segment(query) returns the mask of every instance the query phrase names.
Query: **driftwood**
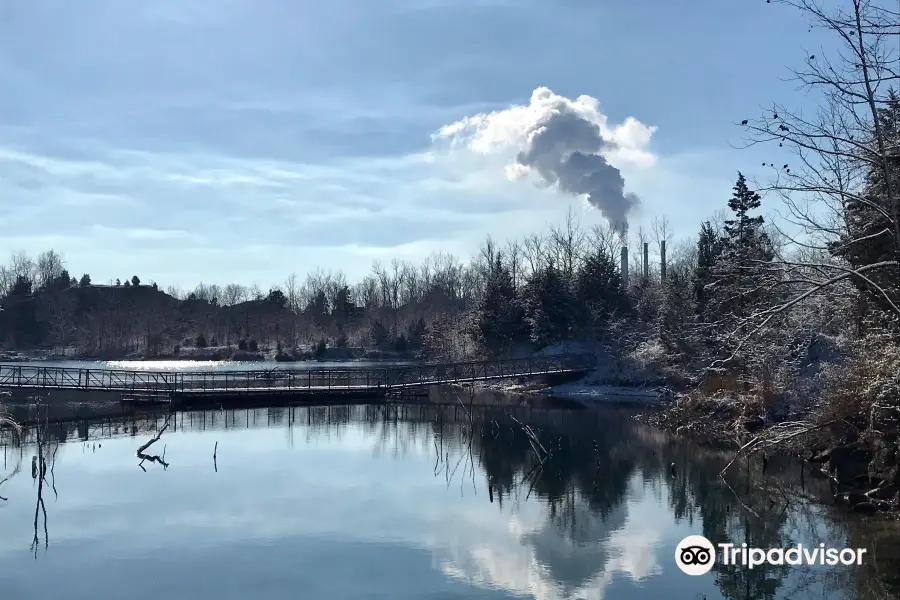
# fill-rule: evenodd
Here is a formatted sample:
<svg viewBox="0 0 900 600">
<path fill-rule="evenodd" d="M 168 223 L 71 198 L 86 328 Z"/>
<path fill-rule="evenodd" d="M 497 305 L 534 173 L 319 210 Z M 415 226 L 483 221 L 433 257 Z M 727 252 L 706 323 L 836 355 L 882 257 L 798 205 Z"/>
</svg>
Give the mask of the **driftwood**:
<svg viewBox="0 0 900 600">
<path fill-rule="evenodd" d="M 148 448 L 158 441 L 169 425 L 169 418 L 167 417 L 164 424 L 153 438 L 139 447 L 136 454 L 141 460 L 138 466 L 146 472 L 146 468 L 142 467 L 144 461 L 154 462 L 162 465 L 165 470 L 170 465 L 165 460 L 165 445 L 163 451 L 162 456 L 158 455 L 149 455 L 145 453 Z"/>
</svg>

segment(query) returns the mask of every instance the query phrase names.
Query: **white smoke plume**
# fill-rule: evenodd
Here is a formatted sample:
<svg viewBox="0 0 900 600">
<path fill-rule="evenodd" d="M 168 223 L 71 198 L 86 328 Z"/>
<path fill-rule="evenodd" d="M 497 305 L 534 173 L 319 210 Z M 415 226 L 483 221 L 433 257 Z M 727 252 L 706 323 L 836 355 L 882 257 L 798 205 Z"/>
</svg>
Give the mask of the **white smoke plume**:
<svg viewBox="0 0 900 600">
<path fill-rule="evenodd" d="M 599 111 L 599 102 L 591 96 L 581 96 L 574 100 L 557 95 L 546 87 L 535 89 L 527 106 L 517 105 L 504 110 L 472 116 L 443 127 L 434 135 L 435 141 L 447 141 L 454 147 L 462 146 L 481 154 L 516 151 L 515 162 L 507 166 L 506 173 L 510 179 L 518 179 L 534 172 L 544 185 L 555 185 L 562 192 L 574 195 L 584 195 L 622 235 L 627 232 L 629 213 L 640 203 L 636 194 L 625 192 L 625 181 L 617 165 L 631 163 L 641 166 L 650 166 L 655 158 L 646 148 L 656 128 L 645 125 L 630 116 L 619 126 L 610 127 L 606 116 Z"/>
</svg>

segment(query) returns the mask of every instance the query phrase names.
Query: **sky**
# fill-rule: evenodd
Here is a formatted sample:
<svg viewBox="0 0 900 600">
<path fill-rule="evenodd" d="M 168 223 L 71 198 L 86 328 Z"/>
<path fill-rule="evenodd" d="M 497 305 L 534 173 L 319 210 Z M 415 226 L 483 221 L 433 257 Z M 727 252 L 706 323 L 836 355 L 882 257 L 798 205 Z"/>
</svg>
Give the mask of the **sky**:
<svg viewBox="0 0 900 600">
<path fill-rule="evenodd" d="M 501 241 L 543 231 L 565 219 L 570 207 L 586 226 L 611 222 L 634 233 L 657 217 L 667 216 L 677 238 L 695 234 L 701 221 L 725 206 L 739 169 L 752 176 L 764 160 L 778 160 L 771 149 L 738 149 L 743 139 L 737 123 L 775 100 L 801 106 L 805 99 L 787 78 L 789 65 L 802 64 L 809 38 L 800 14 L 762 0 L 695 0 L 691 2 L 552 0 L 89 0 L 5 0 L 0 9 L 0 259 L 22 249 L 32 254 L 52 248 L 63 255 L 72 274 L 90 273 L 95 283 L 132 276 L 187 288 L 202 282 L 275 285 L 293 273 L 341 269 L 352 282 L 369 273 L 373 260 L 419 260 L 438 250 L 467 259 L 488 234 Z"/>
</svg>

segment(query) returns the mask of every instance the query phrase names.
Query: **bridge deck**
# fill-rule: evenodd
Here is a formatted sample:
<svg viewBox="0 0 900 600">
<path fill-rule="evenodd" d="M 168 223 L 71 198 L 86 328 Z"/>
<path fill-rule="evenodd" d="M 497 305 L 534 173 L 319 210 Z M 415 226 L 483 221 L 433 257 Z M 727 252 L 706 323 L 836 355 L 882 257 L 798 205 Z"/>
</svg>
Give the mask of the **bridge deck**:
<svg viewBox="0 0 900 600">
<path fill-rule="evenodd" d="M 0 389 L 64 389 L 94 391 L 122 392 L 136 398 L 151 396 L 164 396 L 170 398 L 283 395 L 380 394 L 430 386 L 492 379 L 533 377 L 556 374 L 586 372 L 593 364 L 593 356 L 570 355 L 489 361 L 378 367 L 315 369 L 287 369 L 279 367 L 270 369 L 231 371 L 161 371 L 71 368 L 10 364 L 0 364 Z"/>
</svg>

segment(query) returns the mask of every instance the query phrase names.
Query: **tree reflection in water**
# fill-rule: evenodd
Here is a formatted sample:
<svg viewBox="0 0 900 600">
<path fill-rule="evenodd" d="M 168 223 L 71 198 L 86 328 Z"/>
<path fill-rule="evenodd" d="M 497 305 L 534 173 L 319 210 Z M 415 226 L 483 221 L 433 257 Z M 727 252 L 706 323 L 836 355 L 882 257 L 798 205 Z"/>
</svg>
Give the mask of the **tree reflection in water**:
<svg viewBox="0 0 900 600">
<path fill-rule="evenodd" d="M 375 441 L 374 453 L 434 452 L 434 474 L 456 493 L 479 494 L 487 487 L 484 501 L 502 510 L 522 508 L 526 500 L 539 500 L 546 509 L 546 523 L 521 533 L 519 541 L 530 548 L 531 558 L 571 596 L 590 583 L 611 563 L 610 537 L 625 526 L 634 492 L 641 487 L 660 499 L 677 522 L 700 523 L 699 532 L 714 542 L 728 542 L 759 547 L 782 547 L 822 540 L 828 545 L 869 548 L 863 567 L 856 569 L 802 569 L 805 579 L 788 568 L 768 567 L 750 569 L 717 564 L 712 575 L 721 594 L 728 599 L 756 599 L 818 597 L 899 598 L 897 528 L 846 515 L 829 506 L 829 487 L 793 462 L 770 456 L 768 467 L 742 459 L 726 474 L 727 486 L 717 475 L 733 455 L 701 449 L 690 442 L 635 422 L 632 410 L 610 406 L 595 410 L 578 409 L 559 401 L 443 390 L 418 403 L 183 412 L 171 417 L 172 431 L 287 426 L 289 443 L 295 443 L 294 429 L 310 443 L 318 436 L 340 439 L 349 428 L 356 428 Z M 21 457 L 22 448 L 37 448 L 36 475 L 35 545 L 48 545 L 45 489 L 54 488 L 55 445 L 69 435 L 83 440 L 106 436 L 148 434 L 151 440 L 143 446 L 138 458 L 167 466 L 164 446 L 161 455 L 146 453 L 170 427 L 167 415 L 153 414 L 28 428 L 16 443 Z M 12 477 L 18 465 L 4 470 Z"/>
<path fill-rule="evenodd" d="M 868 562 L 860 569 L 808 569 L 800 567 L 766 565 L 752 569 L 717 563 L 714 568 L 715 583 L 725 598 L 748 600 L 791 598 L 820 589 L 860 598 L 898 598 L 900 563 L 896 529 L 885 529 L 883 539 L 873 538 L 859 519 L 840 519 L 838 510 L 831 508 L 828 484 L 801 472 L 801 464 L 771 456 L 767 468 L 746 461 L 722 480 L 717 475 L 731 458 L 729 453 L 702 450 L 688 441 L 635 422 L 632 410 L 611 408 L 559 412 L 556 419 L 535 413 L 530 422 L 510 417 L 502 408 L 471 411 L 462 423 L 432 421 L 438 473 L 453 473 L 451 462 L 474 465 L 464 472 L 467 478 L 474 477 L 476 463 L 484 475 L 492 503 L 516 502 L 533 494 L 548 506 L 548 523 L 556 530 L 526 533 L 523 540 L 534 548 L 535 558 L 570 592 L 589 582 L 607 561 L 605 540 L 626 522 L 629 485 L 643 485 L 666 491 L 669 508 L 677 521 L 702 522 L 702 534 L 714 543 L 746 543 L 748 547 L 769 548 L 824 542 L 828 546 L 869 547 Z M 548 456 L 538 453 L 526 427 L 530 427 Z M 805 576 L 788 579 L 789 569 L 802 569 Z M 823 539 L 823 520 L 828 524 L 829 539 Z M 672 475 L 669 464 L 677 465 Z"/>
</svg>

